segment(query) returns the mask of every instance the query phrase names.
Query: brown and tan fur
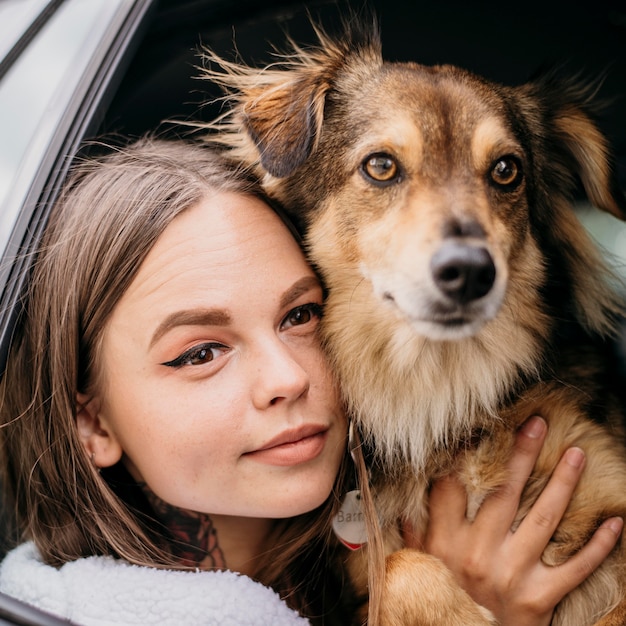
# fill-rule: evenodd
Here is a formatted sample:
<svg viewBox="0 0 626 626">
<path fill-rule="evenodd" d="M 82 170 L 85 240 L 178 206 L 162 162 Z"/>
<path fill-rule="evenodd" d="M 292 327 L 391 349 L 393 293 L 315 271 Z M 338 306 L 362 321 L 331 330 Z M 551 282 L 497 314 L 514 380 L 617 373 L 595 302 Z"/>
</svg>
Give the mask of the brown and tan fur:
<svg viewBox="0 0 626 626">
<path fill-rule="evenodd" d="M 544 555 L 545 563 L 560 564 L 585 543 L 601 521 L 612 515 L 626 516 L 626 460 L 621 408 L 606 389 L 608 374 L 601 340 L 611 333 L 622 305 L 610 286 L 612 279 L 570 205 L 575 182 L 579 177 L 592 204 L 624 220 L 626 203 L 614 180 L 606 140 L 592 120 L 588 90 L 549 77 L 517 87 L 498 86 L 455 67 L 383 62 L 376 28 L 353 26 L 338 40 L 319 32 L 320 45 L 314 49 L 294 48 L 278 65 L 259 70 L 207 55 L 219 68 L 205 74 L 227 88 L 234 107 L 214 125 L 211 137 L 261 173 L 267 192 L 284 206 L 303 231 L 309 256 L 327 283 L 328 295 L 323 331 L 350 412 L 371 452 L 372 487 L 388 554 L 380 612 L 370 616 L 371 623 L 461 626 L 496 623 L 490 613 L 470 600 L 439 561 L 417 551 L 403 550 L 397 520 L 411 519 L 421 530 L 427 522 L 427 491 L 433 479 L 454 469 L 460 472 L 469 493 L 467 515 L 472 518 L 484 497 L 503 483 L 516 427 L 533 414 L 543 415 L 549 423 L 549 435 L 523 497 L 516 526 L 537 497 L 565 449 L 575 445 L 585 449 L 588 464 L 569 508 Z M 569 626 L 626 624 L 626 554 L 621 543 L 598 571 L 558 605 L 552 624 Z M 367 581 L 363 554 L 351 556 L 355 580 L 362 588 Z"/>
</svg>

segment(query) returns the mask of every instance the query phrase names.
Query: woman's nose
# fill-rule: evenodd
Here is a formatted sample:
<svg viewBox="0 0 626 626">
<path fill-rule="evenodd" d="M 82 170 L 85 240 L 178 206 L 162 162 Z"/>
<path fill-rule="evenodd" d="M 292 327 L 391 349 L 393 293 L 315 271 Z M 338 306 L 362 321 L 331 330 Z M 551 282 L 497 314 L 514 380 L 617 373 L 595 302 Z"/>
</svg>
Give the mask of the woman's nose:
<svg viewBox="0 0 626 626">
<path fill-rule="evenodd" d="M 275 340 L 270 346 L 265 346 L 261 353 L 255 360 L 255 378 L 252 389 L 254 405 L 259 409 L 263 409 L 275 404 L 281 400 L 292 401 L 300 397 L 308 391 L 310 384 L 310 376 L 303 366 L 295 357 L 296 356 L 289 347 L 279 340 Z"/>
</svg>

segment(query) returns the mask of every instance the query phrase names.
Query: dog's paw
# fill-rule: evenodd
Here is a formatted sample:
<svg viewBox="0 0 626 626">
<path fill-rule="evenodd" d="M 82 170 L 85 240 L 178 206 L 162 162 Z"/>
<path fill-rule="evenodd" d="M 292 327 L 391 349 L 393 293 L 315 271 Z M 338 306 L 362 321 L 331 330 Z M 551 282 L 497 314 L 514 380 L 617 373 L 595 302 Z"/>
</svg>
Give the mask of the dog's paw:
<svg viewBox="0 0 626 626">
<path fill-rule="evenodd" d="M 402 626 L 406 625 L 433 626 L 496 626 L 497 622 L 490 611 L 475 603 L 467 593 L 459 587 L 451 572 L 436 558 L 415 550 L 402 550 L 392 554 L 387 558 L 385 584 L 381 602 L 380 623 L 385 626 Z"/>
<path fill-rule="evenodd" d="M 551 541 L 545 549 L 542 555 L 542 560 L 546 565 L 553 566 L 557 566 L 563 564 L 567 559 L 569 550 L 566 551 L 564 545 L 556 542 Z"/>
<path fill-rule="evenodd" d="M 553 566 L 562 565 L 572 556 L 585 544 L 582 538 L 577 538 L 569 537 L 567 541 L 553 540 L 548 543 L 542 555 L 542 560 L 546 565 Z"/>
</svg>

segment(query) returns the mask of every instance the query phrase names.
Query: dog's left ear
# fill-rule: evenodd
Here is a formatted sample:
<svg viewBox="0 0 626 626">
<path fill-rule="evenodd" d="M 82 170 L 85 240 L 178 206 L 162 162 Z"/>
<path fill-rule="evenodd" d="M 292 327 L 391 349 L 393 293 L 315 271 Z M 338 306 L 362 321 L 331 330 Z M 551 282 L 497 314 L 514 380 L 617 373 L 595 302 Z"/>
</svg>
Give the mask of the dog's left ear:
<svg viewBox="0 0 626 626">
<path fill-rule="evenodd" d="M 598 208 L 608 212 L 617 218 L 626 221 L 626 199 L 622 190 L 620 189 L 610 153 L 608 141 L 601 131 L 583 111 L 572 107 L 563 109 L 555 119 L 555 124 L 579 167 L 578 173 L 588 197 L 592 204 Z"/>
<path fill-rule="evenodd" d="M 529 83 L 516 92 L 516 101 L 521 108 L 526 125 L 527 139 L 535 148 L 530 152 L 537 163 L 538 179 L 535 184 L 540 187 L 551 216 L 545 222 L 537 211 L 540 230 L 559 251 L 559 270 L 573 278 L 573 303 L 578 321 L 593 333 L 608 336 L 615 332 L 615 321 L 623 315 L 621 299 L 613 288 L 613 277 L 607 269 L 601 251 L 592 241 L 582 223 L 574 214 L 569 199 L 573 190 L 576 176 L 580 179 L 588 199 L 592 205 L 626 222 L 626 198 L 619 186 L 608 140 L 595 121 L 601 112 L 595 96 L 597 86 L 582 85 L 576 81 L 564 80 L 551 73 Z"/>
<path fill-rule="evenodd" d="M 569 154 L 573 165 L 581 181 L 588 198 L 594 206 L 611 214 L 617 218 L 626 221 L 626 198 L 619 185 L 609 142 L 594 120 L 600 107 L 594 97 L 598 85 L 586 85 L 575 81 L 559 80 L 553 74 L 548 73 L 536 85 L 547 116 L 556 136 Z"/>
</svg>

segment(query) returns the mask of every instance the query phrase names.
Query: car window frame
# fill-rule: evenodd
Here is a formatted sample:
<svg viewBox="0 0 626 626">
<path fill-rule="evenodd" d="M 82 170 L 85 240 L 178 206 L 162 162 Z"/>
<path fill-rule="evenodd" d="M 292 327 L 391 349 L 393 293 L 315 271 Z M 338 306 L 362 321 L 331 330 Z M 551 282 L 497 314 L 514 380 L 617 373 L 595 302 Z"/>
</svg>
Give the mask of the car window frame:
<svg viewBox="0 0 626 626">
<path fill-rule="evenodd" d="M 2 297 L 0 307 L 0 376 L 4 371 L 13 331 L 21 310 L 20 302 L 33 260 L 33 255 L 46 223 L 50 208 L 54 203 L 71 166 L 72 160 L 79 150 L 84 140 L 97 129 L 116 88 L 145 29 L 156 4 L 156 0 L 128 0 L 126 13 L 117 17 L 101 34 L 101 44 L 81 75 L 76 77 L 73 99 L 60 117 L 45 151 L 42 155 L 13 225 L 12 231 L 0 262 L 0 285 L 2 289 Z"/>
</svg>

